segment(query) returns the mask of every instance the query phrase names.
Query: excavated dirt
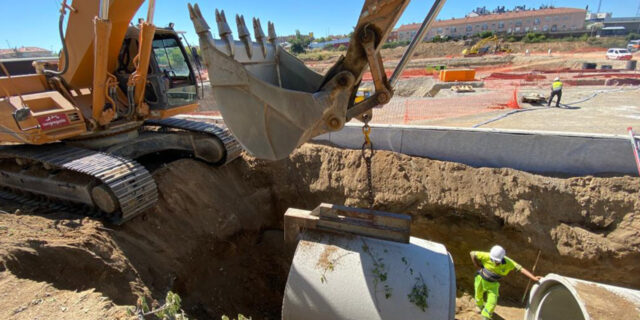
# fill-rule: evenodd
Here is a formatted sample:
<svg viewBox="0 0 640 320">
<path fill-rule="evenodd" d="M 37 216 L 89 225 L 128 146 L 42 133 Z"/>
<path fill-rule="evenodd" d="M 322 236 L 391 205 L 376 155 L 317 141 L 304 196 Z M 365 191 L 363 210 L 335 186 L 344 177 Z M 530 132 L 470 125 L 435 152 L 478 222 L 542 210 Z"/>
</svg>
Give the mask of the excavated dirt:
<svg viewBox="0 0 640 320">
<path fill-rule="evenodd" d="M 318 145 L 304 145 L 286 160 L 269 163 L 246 157 L 220 169 L 190 160 L 180 160 L 155 171 L 154 176 L 159 183 L 160 201 L 156 207 L 121 227 L 106 226 L 99 221 L 1 203 L 0 208 L 9 212 L 19 209 L 19 214 L 0 214 L 0 317 L 9 319 L 108 318 L 125 317 L 125 306 L 134 304 L 140 294 L 161 300 L 168 290 L 179 292 L 188 315 L 201 319 L 242 313 L 255 319 L 277 319 L 279 315 L 290 257 L 282 249 L 281 217 L 288 207 L 311 209 L 323 202 L 360 206 L 366 206 L 365 169 L 359 152 Z M 509 169 L 474 168 L 460 164 L 437 161 L 378 151 L 372 160 L 376 209 L 413 215 L 412 235 L 444 243 L 453 256 L 460 294 L 472 291 L 473 268 L 467 254 L 471 250 L 486 250 L 495 243 L 503 244 L 511 258 L 530 268 L 539 249 L 542 253 L 537 269 L 539 274 L 552 272 L 578 278 L 631 287 L 640 287 L 640 177 L 598 177 L 560 178 L 535 175 Z M 501 288 L 501 299 L 520 299 L 527 284 L 525 277 L 515 274 L 506 278 Z M 458 310 L 460 319 L 475 319 L 466 304 L 460 303 Z M 516 318 L 520 311 L 504 308 L 504 319 Z"/>
</svg>

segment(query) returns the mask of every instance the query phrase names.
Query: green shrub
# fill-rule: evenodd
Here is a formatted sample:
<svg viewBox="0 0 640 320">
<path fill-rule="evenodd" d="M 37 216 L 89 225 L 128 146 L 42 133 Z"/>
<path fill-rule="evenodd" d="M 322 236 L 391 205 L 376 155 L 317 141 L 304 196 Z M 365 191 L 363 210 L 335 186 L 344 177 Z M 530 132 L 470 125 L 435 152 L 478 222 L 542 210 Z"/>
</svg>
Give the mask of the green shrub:
<svg viewBox="0 0 640 320">
<path fill-rule="evenodd" d="M 492 37 L 494 34 L 494 32 L 490 31 L 484 31 L 477 34 L 480 38 L 485 38 Z"/>
<path fill-rule="evenodd" d="M 625 40 L 627 41 L 640 39 L 640 34 L 636 33 L 630 33 L 630 34 L 626 36 Z"/>
<path fill-rule="evenodd" d="M 546 36 L 543 34 L 539 33 L 529 32 L 522 38 L 522 41 L 526 43 L 538 43 L 542 42 L 546 40 Z"/>
</svg>

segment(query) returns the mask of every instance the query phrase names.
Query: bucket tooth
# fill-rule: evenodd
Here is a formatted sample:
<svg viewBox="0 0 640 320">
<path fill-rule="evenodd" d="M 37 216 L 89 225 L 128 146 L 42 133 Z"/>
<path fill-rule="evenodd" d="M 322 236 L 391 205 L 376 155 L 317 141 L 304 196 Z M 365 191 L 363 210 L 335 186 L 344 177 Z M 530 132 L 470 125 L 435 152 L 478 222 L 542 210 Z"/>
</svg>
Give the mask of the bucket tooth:
<svg viewBox="0 0 640 320">
<path fill-rule="evenodd" d="M 236 20 L 238 32 L 238 36 L 241 41 L 244 45 L 248 56 L 250 60 L 252 56 L 252 45 L 250 36 L 249 32 L 245 23 L 244 17 L 241 15 L 236 15 Z"/>
<path fill-rule="evenodd" d="M 193 22 L 196 33 L 209 32 L 210 28 L 206 21 L 203 17 L 200 9 L 198 4 L 193 5 L 193 7 L 189 2 L 188 6 L 190 17 Z"/>
<path fill-rule="evenodd" d="M 227 22 L 224 10 L 221 11 L 215 10 L 216 20 L 220 37 L 226 44 L 229 55 L 233 57 L 235 52 L 235 42 L 234 42 L 231 30 Z"/>
<path fill-rule="evenodd" d="M 274 23 L 269 21 L 268 24 L 268 40 L 271 44 L 275 46 L 276 45 L 277 35 L 276 35 Z"/>
<path fill-rule="evenodd" d="M 253 22 L 254 34 L 256 41 L 261 47 L 261 50 L 264 58 L 265 57 L 266 59 L 267 53 L 265 45 L 265 38 L 266 38 L 261 26 L 260 20 L 256 18 L 253 18 Z"/>
</svg>

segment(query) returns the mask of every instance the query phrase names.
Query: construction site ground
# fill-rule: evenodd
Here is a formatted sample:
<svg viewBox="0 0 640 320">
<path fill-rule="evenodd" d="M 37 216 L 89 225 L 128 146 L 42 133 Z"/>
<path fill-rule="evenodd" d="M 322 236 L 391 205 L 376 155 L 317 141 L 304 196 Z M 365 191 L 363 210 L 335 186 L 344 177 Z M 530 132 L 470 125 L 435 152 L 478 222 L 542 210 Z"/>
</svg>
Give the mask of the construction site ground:
<svg viewBox="0 0 640 320">
<path fill-rule="evenodd" d="M 279 319 L 291 255 L 283 247 L 282 218 L 288 207 L 310 210 L 322 202 L 367 207 L 366 170 L 359 150 L 346 150 L 324 145 L 305 144 L 283 161 L 263 162 L 246 155 L 220 169 L 187 158 L 158 167 L 153 173 L 160 193 L 158 205 L 120 227 L 63 212 L 0 199 L 0 319 L 132 319 L 127 313 L 141 295 L 161 301 L 170 289 L 183 298 L 183 308 L 192 319 L 215 319 L 240 313 L 258 319 Z M 474 269 L 468 254 L 470 250 L 487 250 L 497 242 L 505 247 L 510 257 L 530 269 L 540 249 L 542 253 L 535 273 L 542 275 L 553 272 L 567 276 L 633 288 L 640 288 L 640 178 L 628 176 L 554 178 L 505 168 L 480 168 L 377 150 L 373 158 L 373 181 L 376 209 L 412 215 L 412 236 L 443 243 L 452 255 L 456 271 L 458 293 L 456 319 L 480 319 L 472 300 Z M 584 61 L 611 65 L 615 69 L 624 69 L 625 62 L 604 60 L 604 49 L 580 42 L 518 45 L 515 54 L 460 59 L 461 44 L 437 44 L 419 47 L 418 56 L 400 81 L 396 96 L 388 106 L 374 109 L 375 122 L 471 127 L 511 112 L 537 107 L 515 102 L 531 91 L 548 95 L 550 82 L 556 75 L 566 80 L 563 103 L 581 100 L 599 91 L 608 90 L 572 108 L 542 108 L 514 114 L 479 127 L 533 130 L 624 134 L 626 127 L 640 123 L 640 92 L 633 80 L 637 71 L 578 71 Z M 437 79 L 427 67 L 439 64 L 477 68 L 476 80 L 483 84 L 471 93 L 456 93 L 445 87 L 436 91 Z M 524 275 L 512 274 L 502 281 L 496 319 L 523 319 L 524 308 L 521 300 L 528 282 Z M 217 115 L 215 98 L 207 88 L 200 113 Z M 318 71 L 326 70 L 335 56 L 305 62 Z M 385 50 L 385 65 L 393 66 L 403 48 Z M 552 56 L 546 55 L 548 46 L 554 47 Z"/>
<path fill-rule="evenodd" d="M 279 319 L 283 293 L 291 257 L 283 250 L 282 215 L 289 206 L 310 210 L 321 202 L 336 203 L 359 207 L 367 205 L 365 167 L 359 151 L 309 144 L 303 146 L 284 161 L 264 162 L 246 156 L 222 168 L 215 168 L 193 160 L 179 160 L 155 171 L 161 198 L 156 207 L 121 227 L 107 225 L 89 218 L 81 218 L 58 211 L 44 210 L 5 201 L 0 204 L 0 296 L 0 317 L 8 319 L 107 318 L 126 318 L 126 307 L 134 304 L 140 294 L 161 300 L 169 289 L 182 295 L 186 312 L 193 317 L 203 319 L 242 313 L 255 319 Z M 531 174 L 510 169 L 473 168 L 465 165 L 412 157 L 380 150 L 373 158 L 373 180 L 376 209 L 412 214 L 412 235 L 445 244 L 453 256 L 457 278 L 459 319 L 479 319 L 469 298 L 475 271 L 468 257 L 468 251 L 487 248 L 496 243 L 504 244 L 511 257 L 523 265 L 531 268 L 538 250 L 543 250 L 537 270 L 540 275 L 552 272 L 574 277 L 631 287 L 640 287 L 640 241 L 638 236 L 640 204 L 640 177 L 604 177 L 556 178 Z M 505 319 L 520 319 L 523 311 L 520 301 L 527 283 L 525 276 L 514 274 L 503 280 L 498 315 Z"/>
<path fill-rule="evenodd" d="M 625 70 L 627 61 L 607 60 L 605 56 L 606 48 L 579 41 L 528 44 L 512 43 L 513 53 L 475 57 L 462 57 L 460 53 L 465 46 L 461 42 L 427 43 L 418 46 L 416 57 L 412 59 L 396 86 L 396 94 L 390 103 L 381 108 L 374 109 L 373 123 L 459 127 L 472 127 L 609 134 L 627 134 L 626 128 L 640 121 L 640 89 L 640 72 L 636 70 Z M 476 70 L 474 92 L 457 93 L 450 90 L 452 84 L 438 82 L 438 71 L 432 68 L 441 66 L 448 68 L 472 68 Z M 555 77 L 560 77 L 564 84 L 562 104 L 570 105 L 559 108 L 545 108 L 546 104 L 534 105 L 522 102 L 522 96 L 536 92 L 548 98 L 550 91 L 550 84 Z M 301 56 L 309 67 L 322 74 L 333 64 L 341 52 L 323 52 L 328 56 L 319 61 L 314 59 L 320 53 L 312 52 Z M 382 49 L 388 76 L 392 72 L 404 48 Z M 202 105 L 200 112 L 217 115 L 217 107 L 209 89 L 205 87 L 207 102 Z M 372 76 L 366 72 L 361 86 L 373 89 Z M 597 70 L 582 70 L 584 62 L 597 64 Z M 602 65 L 610 66 L 612 70 L 601 70 Z M 634 59 L 640 58 L 640 53 L 634 53 Z M 523 52 L 529 48 L 529 55 Z M 553 50 L 549 56 L 548 49 Z"/>
</svg>

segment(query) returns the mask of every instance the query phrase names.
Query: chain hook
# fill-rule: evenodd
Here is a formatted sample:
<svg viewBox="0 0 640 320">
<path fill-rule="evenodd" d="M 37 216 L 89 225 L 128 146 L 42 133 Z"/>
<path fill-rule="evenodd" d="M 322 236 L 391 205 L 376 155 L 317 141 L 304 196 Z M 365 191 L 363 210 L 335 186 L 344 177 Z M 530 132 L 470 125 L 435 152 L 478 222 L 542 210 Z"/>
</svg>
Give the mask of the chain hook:
<svg viewBox="0 0 640 320">
<path fill-rule="evenodd" d="M 367 173 L 368 199 L 370 209 L 373 209 L 374 202 L 374 198 L 372 180 L 372 162 L 372 158 L 374 154 L 373 146 L 369 135 L 371 131 L 371 128 L 368 124 L 370 120 L 369 115 L 365 114 L 363 117 L 364 127 L 363 125 L 362 131 L 364 135 L 365 140 L 362 146 L 362 157 L 365 162 Z"/>
</svg>

